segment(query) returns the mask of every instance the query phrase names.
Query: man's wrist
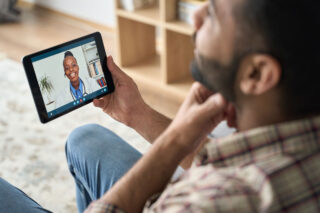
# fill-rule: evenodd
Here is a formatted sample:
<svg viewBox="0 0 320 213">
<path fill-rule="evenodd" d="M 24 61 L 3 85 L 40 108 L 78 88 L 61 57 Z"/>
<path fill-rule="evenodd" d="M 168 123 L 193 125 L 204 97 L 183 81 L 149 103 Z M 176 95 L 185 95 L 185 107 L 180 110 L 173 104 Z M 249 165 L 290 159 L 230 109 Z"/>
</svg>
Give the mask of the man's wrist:
<svg viewBox="0 0 320 213">
<path fill-rule="evenodd" d="M 162 141 L 163 141 L 162 144 L 163 148 L 168 150 L 176 156 L 178 161 L 180 161 L 186 157 L 189 153 L 190 147 L 188 147 L 183 143 L 184 137 L 181 136 L 181 133 L 173 128 L 169 128 L 165 130 L 165 131 L 161 136 L 159 139 Z"/>
<path fill-rule="evenodd" d="M 128 121 L 127 126 L 128 126 L 136 130 L 141 126 L 141 120 L 143 120 L 147 119 L 149 115 L 151 110 L 149 105 L 147 105 L 144 101 L 141 105 L 137 106 L 130 116 L 131 119 Z"/>
<path fill-rule="evenodd" d="M 171 120 L 170 119 L 151 108 L 150 106 L 145 103 L 144 103 L 140 105 L 142 106 L 137 107 L 137 109 L 133 113 L 130 120 L 127 125 L 132 128 L 134 129 L 141 135 L 151 143 L 156 140 L 156 139 L 168 126 L 171 122 Z"/>
</svg>

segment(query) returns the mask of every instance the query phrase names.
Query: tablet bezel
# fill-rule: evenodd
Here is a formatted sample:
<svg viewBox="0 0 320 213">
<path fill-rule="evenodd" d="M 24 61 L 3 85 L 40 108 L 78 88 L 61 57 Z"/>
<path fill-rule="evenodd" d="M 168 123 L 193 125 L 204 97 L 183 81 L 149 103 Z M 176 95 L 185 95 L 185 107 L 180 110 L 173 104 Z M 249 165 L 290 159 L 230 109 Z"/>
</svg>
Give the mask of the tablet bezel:
<svg viewBox="0 0 320 213">
<path fill-rule="evenodd" d="M 42 123 L 46 123 L 79 108 L 92 102 L 93 99 L 81 103 L 61 113 L 49 117 L 41 92 L 39 84 L 37 80 L 36 75 L 31 59 L 35 57 L 55 50 L 81 41 L 90 38 L 94 38 L 97 48 L 100 60 L 107 85 L 108 90 L 107 93 L 102 94 L 95 97 L 95 98 L 99 98 L 111 93 L 114 91 L 114 85 L 111 74 L 106 64 L 106 54 L 102 38 L 100 32 L 96 32 L 91 34 L 78 38 L 56 46 L 25 56 L 22 60 L 25 71 L 33 97 L 35 105 L 36 106 L 39 118 Z"/>
</svg>

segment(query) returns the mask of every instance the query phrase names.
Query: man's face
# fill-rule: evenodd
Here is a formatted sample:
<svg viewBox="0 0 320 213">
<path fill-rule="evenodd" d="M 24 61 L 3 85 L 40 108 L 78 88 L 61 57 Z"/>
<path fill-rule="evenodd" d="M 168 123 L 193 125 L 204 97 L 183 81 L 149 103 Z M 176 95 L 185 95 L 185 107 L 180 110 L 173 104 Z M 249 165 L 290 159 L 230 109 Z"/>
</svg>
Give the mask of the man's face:
<svg viewBox="0 0 320 213">
<path fill-rule="evenodd" d="M 220 92 L 228 101 L 235 101 L 235 80 L 237 71 L 240 64 L 240 57 L 235 52 L 235 26 L 233 18 L 232 9 L 237 0 L 211 0 L 210 4 L 208 4 L 196 14 L 197 35 L 195 43 L 196 43 L 196 48 L 195 52 L 196 58 L 193 68 L 199 72 L 202 77 L 203 83 L 209 89 L 215 92 Z"/>
<path fill-rule="evenodd" d="M 67 76 L 71 83 L 74 83 L 78 81 L 79 75 L 79 67 L 76 60 L 73 56 L 67 56 L 64 60 L 63 64 L 64 68 L 65 75 Z"/>
</svg>

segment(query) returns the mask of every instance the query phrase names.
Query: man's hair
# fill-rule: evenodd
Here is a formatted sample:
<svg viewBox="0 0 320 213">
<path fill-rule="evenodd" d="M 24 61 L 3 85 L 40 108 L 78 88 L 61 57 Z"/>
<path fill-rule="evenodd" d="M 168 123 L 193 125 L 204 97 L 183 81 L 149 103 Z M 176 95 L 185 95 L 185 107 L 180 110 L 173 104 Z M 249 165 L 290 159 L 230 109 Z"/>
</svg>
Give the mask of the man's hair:
<svg viewBox="0 0 320 213">
<path fill-rule="evenodd" d="M 320 1 L 314 0 L 246 0 L 240 6 L 234 8 L 235 20 L 239 27 L 240 34 L 240 38 L 244 39 L 245 45 L 250 47 L 245 51 L 261 51 L 271 55 L 279 61 L 282 69 L 282 77 L 279 85 L 282 91 L 283 97 L 283 102 L 289 116 L 303 116 L 309 114 L 314 114 L 320 112 L 320 75 L 320 36 L 320 32 L 318 28 L 320 28 Z M 243 43 L 240 50 L 244 48 Z"/>
<path fill-rule="evenodd" d="M 66 57 L 70 56 L 74 57 L 71 51 L 66 51 L 64 54 L 64 58 L 66 58 Z"/>
</svg>

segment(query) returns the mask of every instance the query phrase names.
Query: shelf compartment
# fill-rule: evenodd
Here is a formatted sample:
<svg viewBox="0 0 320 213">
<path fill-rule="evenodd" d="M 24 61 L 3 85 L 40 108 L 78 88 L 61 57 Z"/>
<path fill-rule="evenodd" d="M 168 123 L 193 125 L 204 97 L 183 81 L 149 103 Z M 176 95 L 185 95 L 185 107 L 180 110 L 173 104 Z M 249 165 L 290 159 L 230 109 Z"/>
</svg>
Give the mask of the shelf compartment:
<svg viewBox="0 0 320 213">
<path fill-rule="evenodd" d="M 165 83 L 170 84 L 179 82 L 183 79 L 191 79 L 190 67 L 190 63 L 191 63 L 194 57 L 194 45 L 191 36 L 165 29 L 164 31 L 165 53 L 163 59 L 164 68 L 165 70 L 164 75 L 164 79 Z"/>
<path fill-rule="evenodd" d="M 119 8 L 116 12 L 118 16 L 125 18 L 130 19 L 144 23 L 156 26 L 160 24 L 160 14 L 159 7 L 152 7 L 150 8 L 140 9 L 132 12 Z"/>
<path fill-rule="evenodd" d="M 123 70 L 130 76 L 136 80 L 140 82 L 148 82 L 152 85 L 161 83 L 160 62 L 160 55 L 157 54 L 153 56 L 133 65 L 129 66 L 122 66 Z"/>
<path fill-rule="evenodd" d="M 118 53 L 118 57 L 120 64 L 120 66 L 125 67 L 137 64 L 142 61 L 156 55 L 156 27 L 151 25 L 146 24 L 136 21 L 118 16 L 117 19 L 118 24 L 117 33 Z"/>
<path fill-rule="evenodd" d="M 177 15 L 178 7 L 178 0 L 172 0 L 168 1 L 160 1 L 161 12 L 162 16 L 162 20 L 165 24 L 166 29 L 168 29 L 177 32 L 187 35 L 191 36 L 194 32 L 194 27 L 190 24 L 185 22 L 178 19 L 178 13 Z"/>
<path fill-rule="evenodd" d="M 177 17 L 177 8 L 178 0 L 160 0 L 159 5 L 160 3 L 161 13 L 162 21 L 165 22 L 175 20 Z"/>
<path fill-rule="evenodd" d="M 123 70 L 138 83 L 138 85 L 142 86 L 149 89 L 150 91 L 154 91 L 157 95 L 161 94 L 165 94 L 165 96 L 173 98 L 178 102 L 182 102 L 186 96 L 193 82 L 191 75 L 188 76 L 183 79 L 180 79 L 175 82 L 171 84 L 164 84 L 161 80 L 161 75 L 160 71 L 161 67 L 161 56 L 157 54 L 154 56 L 134 65 L 126 67 L 122 67 Z"/>
</svg>

